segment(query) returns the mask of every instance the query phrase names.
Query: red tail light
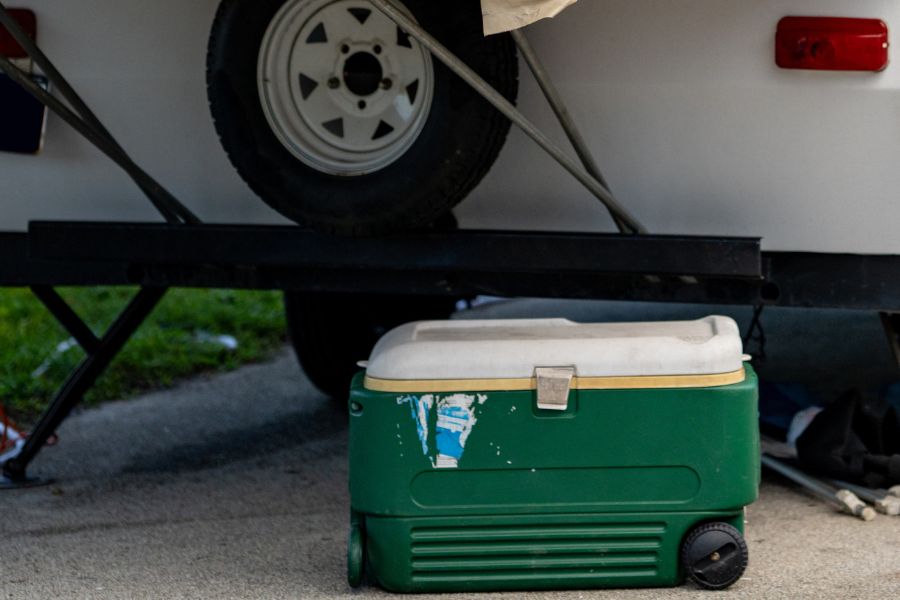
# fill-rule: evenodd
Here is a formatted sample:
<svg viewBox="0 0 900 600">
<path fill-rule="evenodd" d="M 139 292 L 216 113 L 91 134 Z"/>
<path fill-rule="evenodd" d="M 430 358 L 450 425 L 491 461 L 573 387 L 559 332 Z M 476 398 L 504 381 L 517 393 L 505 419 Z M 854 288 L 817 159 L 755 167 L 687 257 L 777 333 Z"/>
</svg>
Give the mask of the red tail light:
<svg viewBox="0 0 900 600">
<path fill-rule="evenodd" d="M 883 21 L 876 19 L 832 18 L 818 17 L 786 17 L 779 22 L 776 44 L 776 62 L 779 67 L 787 69 L 835 70 L 852 71 L 882 71 L 888 66 L 888 27 Z"/>
<path fill-rule="evenodd" d="M 0 24 L 0 54 L 9 58 L 24 58 L 28 55 L 23 48 L 18 44 L 4 27 Z M 7 9 L 10 14 L 20 25 L 26 33 L 32 40 L 36 39 L 36 17 L 33 11 L 25 9 Z"/>
</svg>

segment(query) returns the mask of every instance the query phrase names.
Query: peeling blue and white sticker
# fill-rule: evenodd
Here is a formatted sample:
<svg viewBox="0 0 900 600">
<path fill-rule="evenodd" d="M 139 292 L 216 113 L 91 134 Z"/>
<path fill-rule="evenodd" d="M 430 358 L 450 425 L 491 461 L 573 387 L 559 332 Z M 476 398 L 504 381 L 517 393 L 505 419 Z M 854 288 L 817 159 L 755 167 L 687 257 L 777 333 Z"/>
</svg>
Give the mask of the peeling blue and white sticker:
<svg viewBox="0 0 900 600">
<path fill-rule="evenodd" d="M 428 394 L 420 397 L 408 395 L 397 398 L 397 404 L 408 404 L 422 447 L 423 454 L 435 468 L 456 468 L 464 453 L 467 441 L 477 421 L 476 408 L 486 402 L 488 396 L 481 394 L 474 395 L 458 394 L 444 396 Z M 434 436 L 430 434 L 432 423 L 434 427 Z"/>
<path fill-rule="evenodd" d="M 421 398 L 414 396 L 405 396 L 397 399 L 398 404 L 408 403 L 413 419 L 416 424 L 418 436 L 422 447 L 423 453 L 428 457 L 428 445 L 429 417 L 433 404 L 433 397 L 429 395 Z"/>
</svg>

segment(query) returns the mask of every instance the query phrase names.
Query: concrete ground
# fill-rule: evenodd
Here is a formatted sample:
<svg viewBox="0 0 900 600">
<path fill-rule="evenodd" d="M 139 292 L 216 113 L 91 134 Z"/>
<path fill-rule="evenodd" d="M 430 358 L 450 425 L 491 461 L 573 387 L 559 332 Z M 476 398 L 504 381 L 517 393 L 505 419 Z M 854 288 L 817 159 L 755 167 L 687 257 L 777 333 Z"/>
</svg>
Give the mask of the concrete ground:
<svg viewBox="0 0 900 600">
<path fill-rule="evenodd" d="M 271 363 L 247 367 L 234 373 L 188 382 L 177 388 L 75 414 L 60 430 L 60 445 L 46 450 L 37 460 L 32 472 L 57 478 L 52 486 L 0 494 L 0 598 L 373 598 L 390 596 L 374 587 L 352 592 L 346 585 L 344 556 L 348 508 L 345 416 L 310 387 L 287 350 Z M 900 519 L 881 516 L 870 524 L 837 514 L 778 478 L 765 480 L 760 501 L 750 508 L 748 530 L 751 564 L 745 576 L 726 596 L 737 598 L 891 598 L 900 595 Z M 597 591 L 496 595 L 490 597 L 535 599 L 713 597 L 688 585 L 675 590 Z"/>
</svg>

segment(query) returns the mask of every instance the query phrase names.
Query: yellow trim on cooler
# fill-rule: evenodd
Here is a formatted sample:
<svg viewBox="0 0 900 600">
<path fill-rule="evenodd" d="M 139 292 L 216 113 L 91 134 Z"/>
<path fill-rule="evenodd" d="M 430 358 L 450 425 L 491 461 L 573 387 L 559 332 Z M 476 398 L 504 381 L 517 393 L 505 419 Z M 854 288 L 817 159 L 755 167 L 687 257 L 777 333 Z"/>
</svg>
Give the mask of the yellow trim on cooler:
<svg viewBox="0 0 900 600">
<path fill-rule="evenodd" d="M 668 388 L 704 388 L 725 386 L 743 382 L 746 378 L 745 368 L 737 371 L 719 374 L 693 375 L 625 376 L 601 377 L 574 377 L 572 381 L 572 389 L 587 390 L 663 389 Z M 477 379 L 435 380 L 390 380 L 373 378 L 367 375 L 364 381 L 365 388 L 372 391 L 395 393 L 438 393 L 492 391 L 528 391 L 537 389 L 537 378 Z"/>
</svg>

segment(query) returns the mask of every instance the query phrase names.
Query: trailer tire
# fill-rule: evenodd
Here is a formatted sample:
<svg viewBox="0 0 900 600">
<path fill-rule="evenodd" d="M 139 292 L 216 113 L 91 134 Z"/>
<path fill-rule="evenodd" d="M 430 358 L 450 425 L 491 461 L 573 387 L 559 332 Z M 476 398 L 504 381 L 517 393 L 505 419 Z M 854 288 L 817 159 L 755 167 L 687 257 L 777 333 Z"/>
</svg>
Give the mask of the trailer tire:
<svg viewBox="0 0 900 600">
<path fill-rule="evenodd" d="M 266 203 L 288 218 L 318 231 L 349 235 L 365 235 L 416 228 L 446 213 L 476 186 L 495 161 L 509 131 L 509 121 L 419 45 L 364 0 L 222 0 L 212 28 L 207 57 L 207 86 L 211 111 L 224 149 L 241 176 Z M 511 101 L 518 92 L 517 51 L 509 35 L 483 36 L 479 0 L 458 0 L 451 11 L 435 0 L 402 0 L 410 15 Z"/>
<path fill-rule="evenodd" d="M 360 369 L 357 363 L 368 358 L 374 345 L 383 334 L 404 323 L 419 320 L 447 319 L 453 312 L 457 301 L 449 297 L 349 294 L 329 293 L 285 292 L 285 304 L 289 335 L 300 365 L 311 382 L 321 391 L 346 407 L 351 379 Z"/>
</svg>

